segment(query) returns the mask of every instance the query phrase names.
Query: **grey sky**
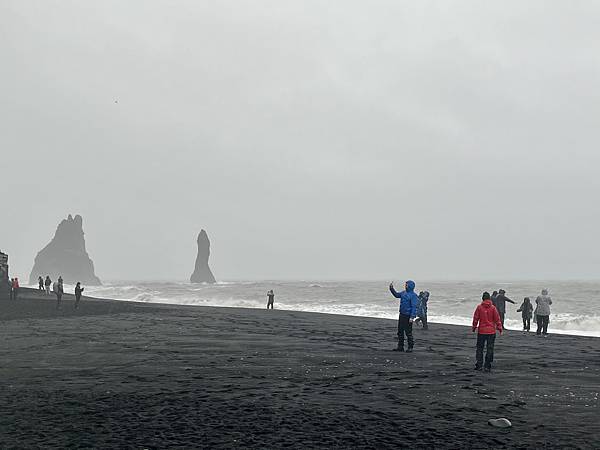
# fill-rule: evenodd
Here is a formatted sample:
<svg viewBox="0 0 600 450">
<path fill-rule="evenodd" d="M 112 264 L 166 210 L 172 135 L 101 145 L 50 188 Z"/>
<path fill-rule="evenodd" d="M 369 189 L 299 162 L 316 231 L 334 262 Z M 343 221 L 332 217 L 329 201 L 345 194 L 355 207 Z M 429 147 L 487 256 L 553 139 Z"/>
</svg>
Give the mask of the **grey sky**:
<svg viewBox="0 0 600 450">
<path fill-rule="evenodd" d="M 26 279 L 37 252 L 50 240 L 58 223 L 70 213 L 83 215 L 88 249 L 101 279 L 187 279 L 194 268 L 196 234 L 205 227 L 212 241 L 212 269 L 218 279 L 283 278 L 599 278 L 600 256 L 595 248 L 600 221 L 598 205 L 600 150 L 600 2 L 293 1 L 0 1 L 0 147 L 6 204 L 0 224 L 0 249 L 10 252 L 14 273 Z"/>
</svg>

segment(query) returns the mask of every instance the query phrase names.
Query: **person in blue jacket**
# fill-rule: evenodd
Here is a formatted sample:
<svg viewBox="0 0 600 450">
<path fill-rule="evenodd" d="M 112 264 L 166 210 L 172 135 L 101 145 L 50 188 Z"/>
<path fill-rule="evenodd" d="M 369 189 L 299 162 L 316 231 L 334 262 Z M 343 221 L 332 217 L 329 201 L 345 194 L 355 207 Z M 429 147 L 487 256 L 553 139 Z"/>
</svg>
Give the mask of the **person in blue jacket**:
<svg viewBox="0 0 600 450">
<path fill-rule="evenodd" d="M 389 288 L 393 296 L 400 299 L 398 329 L 398 347 L 394 350 L 397 351 L 404 352 L 404 336 L 405 334 L 408 342 L 407 352 L 413 352 L 414 342 L 412 331 L 412 324 L 416 316 L 417 305 L 419 300 L 418 296 L 414 293 L 415 286 L 415 282 L 411 280 L 405 282 L 405 290 L 399 293 L 394 288 L 393 283 L 390 283 Z"/>
</svg>

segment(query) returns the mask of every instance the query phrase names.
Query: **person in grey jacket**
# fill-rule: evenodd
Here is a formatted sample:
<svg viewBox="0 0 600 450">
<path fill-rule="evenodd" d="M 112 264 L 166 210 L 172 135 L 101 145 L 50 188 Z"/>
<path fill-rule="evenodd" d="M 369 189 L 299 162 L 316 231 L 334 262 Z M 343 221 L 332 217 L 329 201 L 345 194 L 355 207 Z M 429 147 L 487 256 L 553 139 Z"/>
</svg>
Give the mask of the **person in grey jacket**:
<svg viewBox="0 0 600 450">
<path fill-rule="evenodd" d="M 551 312 L 550 307 L 552 304 L 552 300 L 548 293 L 546 289 L 541 290 L 541 295 L 536 298 L 536 312 L 535 310 L 537 325 L 537 329 L 536 334 L 539 335 L 543 334 L 546 338 L 547 334 L 547 330 L 549 322 L 549 317 Z"/>
</svg>

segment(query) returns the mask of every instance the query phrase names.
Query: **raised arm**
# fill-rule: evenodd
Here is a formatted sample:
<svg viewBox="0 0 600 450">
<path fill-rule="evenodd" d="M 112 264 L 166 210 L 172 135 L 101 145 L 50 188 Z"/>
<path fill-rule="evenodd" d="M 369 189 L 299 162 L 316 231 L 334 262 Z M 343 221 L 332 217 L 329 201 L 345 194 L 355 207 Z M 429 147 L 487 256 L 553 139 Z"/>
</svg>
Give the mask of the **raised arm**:
<svg viewBox="0 0 600 450">
<path fill-rule="evenodd" d="M 397 298 L 400 298 L 400 293 L 395 290 L 393 286 L 393 283 L 390 283 L 389 288 L 390 291 L 393 296 Z"/>
<path fill-rule="evenodd" d="M 508 303 L 509 302 L 513 304 L 517 304 L 509 298 L 507 297 L 505 297 L 505 299 Z"/>
</svg>

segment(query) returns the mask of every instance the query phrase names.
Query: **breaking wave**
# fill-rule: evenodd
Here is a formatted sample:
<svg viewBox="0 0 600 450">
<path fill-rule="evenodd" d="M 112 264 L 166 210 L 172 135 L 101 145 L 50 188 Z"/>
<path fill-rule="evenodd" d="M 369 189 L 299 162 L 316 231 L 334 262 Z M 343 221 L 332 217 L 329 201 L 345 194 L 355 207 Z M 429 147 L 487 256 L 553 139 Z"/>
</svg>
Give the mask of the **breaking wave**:
<svg viewBox="0 0 600 450">
<path fill-rule="evenodd" d="M 327 282 L 222 282 L 214 285 L 200 285 L 185 283 L 125 283 L 86 288 L 86 294 L 94 297 L 141 302 L 186 305 L 256 308 L 266 308 L 266 290 L 275 289 L 275 307 L 280 309 L 355 316 L 397 319 L 397 303 L 379 283 L 369 282 L 337 283 Z M 443 293 L 437 293 L 431 288 L 432 298 L 429 304 L 429 322 L 462 325 L 470 326 L 473 309 L 479 301 L 476 296 L 464 295 L 464 284 L 456 283 L 446 283 Z M 591 300 L 585 299 L 580 300 L 588 307 L 583 307 L 579 304 L 567 304 L 567 300 L 555 302 L 549 330 L 554 333 L 594 336 L 600 337 L 600 311 L 592 310 L 590 315 L 582 315 L 561 311 L 557 307 L 567 305 L 572 310 L 591 310 Z M 515 312 L 519 305 L 515 305 L 514 309 L 508 311 L 506 323 L 507 329 L 518 330 L 522 328 L 520 313 Z M 454 291 L 463 293 L 463 295 L 453 295 Z M 67 292 L 72 288 L 67 286 Z"/>
</svg>

